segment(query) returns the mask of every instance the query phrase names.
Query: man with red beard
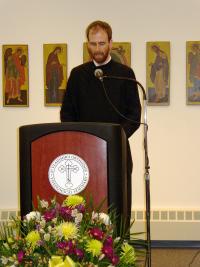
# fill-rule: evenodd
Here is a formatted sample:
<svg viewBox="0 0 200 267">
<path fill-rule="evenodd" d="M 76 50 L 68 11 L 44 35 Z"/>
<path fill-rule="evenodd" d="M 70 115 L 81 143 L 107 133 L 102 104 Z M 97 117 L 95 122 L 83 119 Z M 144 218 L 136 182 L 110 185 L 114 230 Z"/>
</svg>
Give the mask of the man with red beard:
<svg viewBox="0 0 200 267">
<path fill-rule="evenodd" d="M 87 46 L 92 61 L 85 63 L 74 68 L 71 72 L 68 82 L 60 113 L 61 122 L 71 121 L 84 122 L 101 122 L 116 123 L 121 125 L 126 133 L 127 139 L 139 128 L 141 112 L 141 107 L 136 83 L 127 80 L 109 79 L 104 79 L 104 84 L 107 91 L 107 96 L 106 96 L 101 82 L 94 74 L 96 69 L 101 69 L 104 75 L 111 76 L 118 76 L 136 79 L 133 70 L 127 66 L 113 61 L 110 54 L 112 46 L 112 29 L 108 23 L 101 21 L 95 21 L 86 28 Z M 128 212 L 129 216 L 126 220 L 130 221 L 131 211 L 131 205 L 132 187 L 131 183 L 132 163 L 130 148 L 128 143 L 127 167 L 128 171 L 127 176 L 128 182 L 127 186 L 128 190 L 127 196 Z"/>
</svg>

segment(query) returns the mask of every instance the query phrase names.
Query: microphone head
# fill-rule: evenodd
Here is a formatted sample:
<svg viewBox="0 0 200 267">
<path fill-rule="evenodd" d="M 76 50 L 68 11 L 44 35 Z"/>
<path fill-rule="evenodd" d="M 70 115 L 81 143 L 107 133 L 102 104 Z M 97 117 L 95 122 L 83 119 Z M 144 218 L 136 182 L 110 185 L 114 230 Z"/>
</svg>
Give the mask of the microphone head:
<svg viewBox="0 0 200 267">
<path fill-rule="evenodd" d="M 103 76 L 103 72 L 102 69 L 98 68 L 94 71 L 94 73 L 95 77 L 101 80 L 102 80 Z"/>
</svg>

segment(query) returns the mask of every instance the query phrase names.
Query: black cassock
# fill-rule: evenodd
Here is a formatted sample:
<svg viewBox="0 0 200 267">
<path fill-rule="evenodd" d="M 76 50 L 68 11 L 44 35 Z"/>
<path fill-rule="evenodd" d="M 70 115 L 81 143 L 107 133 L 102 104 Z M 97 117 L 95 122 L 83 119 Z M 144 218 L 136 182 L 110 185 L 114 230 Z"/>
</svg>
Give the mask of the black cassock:
<svg viewBox="0 0 200 267">
<path fill-rule="evenodd" d="M 101 81 L 95 77 L 94 73 L 97 68 L 102 70 L 104 75 L 109 76 L 115 76 L 126 77 L 136 79 L 133 70 L 129 67 L 111 60 L 111 61 L 104 65 L 96 67 L 93 62 L 88 62 L 78 66 L 73 69 L 68 80 L 67 87 L 64 97 L 60 113 L 61 122 L 73 121 L 88 122 L 102 122 L 117 123 L 121 125 L 125 131 L 127 139 L 139 128 L 140 124 L 131 122 L 118 114 L 114 109 L 107 99 Z M 105 78 L 104 81 L 106 92 L 113 105 L 114 105 L 121 114 L 135 122 L 140 122 L 141 112 L 141 108 L 137 85 L 137 84 L 132 81 Z M 129 143 L 128 141 L 127 169 L 128 171 L 127 176 L 128 186 L 127 184 L 128 192 L 127 198 L 128 204 L 128 213 L 131 217 L 132 189 L 131 181 L 132 165 L 133 167 Z"/>
</svg>

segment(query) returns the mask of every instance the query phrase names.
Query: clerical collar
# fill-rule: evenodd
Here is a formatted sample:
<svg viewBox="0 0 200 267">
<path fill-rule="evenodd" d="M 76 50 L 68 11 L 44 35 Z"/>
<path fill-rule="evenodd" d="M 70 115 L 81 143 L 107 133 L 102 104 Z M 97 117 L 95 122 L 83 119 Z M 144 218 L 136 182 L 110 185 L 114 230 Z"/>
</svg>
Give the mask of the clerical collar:
<svg viewBox="0 0 200 267">
<path fill-rule="evenodd" d="M 96 67 L 105 65 L 111 61 L 111 56 L 109 56 L 107 60 L 105 62 L 98 64 L 100 63 L 97 63 L 94 59 L 93 61 Z"/>
</svg>

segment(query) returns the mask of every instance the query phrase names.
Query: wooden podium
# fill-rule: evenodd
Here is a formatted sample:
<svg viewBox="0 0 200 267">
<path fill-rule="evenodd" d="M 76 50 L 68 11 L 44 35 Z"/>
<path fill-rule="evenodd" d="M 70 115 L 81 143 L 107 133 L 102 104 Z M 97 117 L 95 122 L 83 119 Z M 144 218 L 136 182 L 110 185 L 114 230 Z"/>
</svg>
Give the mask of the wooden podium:
<svg viewBox="0 0 200 267">
<path fill-rule="evenodd" d="M 64 123 L 50 123 L 30 125 L 20 127 L 19 132 L 20 144 L 19 142 L 20 156 L 20 199 L 21 217 L 32 211 L 32 206 L 37 204 L 37 197 L 48 200 L 55 196 L 59 202 L 63 201 L 67 196 L 59 192 L 53 188 L 49 181 L 49 169 L 53 161 L 63 155 L 74 155 L 82 159 L 87 164 L 89 172 L 89 182 L 81 194 L 87 197 L 92 197 L 94 201 L 94 206 L 99 205 L 104 198 L 106 198 L 104 209 L 105 210 L 112 205 L 116 209 L 117 213 L 126 218 L 127 212 L 127 168 L 126 164 L 127 146 L 127 142 L 125 134 L 120 125 L 107 123 L 85 123 L 68 122 Z M 67 170 L 62 168 L 63 172 Z"/>
</svg>

